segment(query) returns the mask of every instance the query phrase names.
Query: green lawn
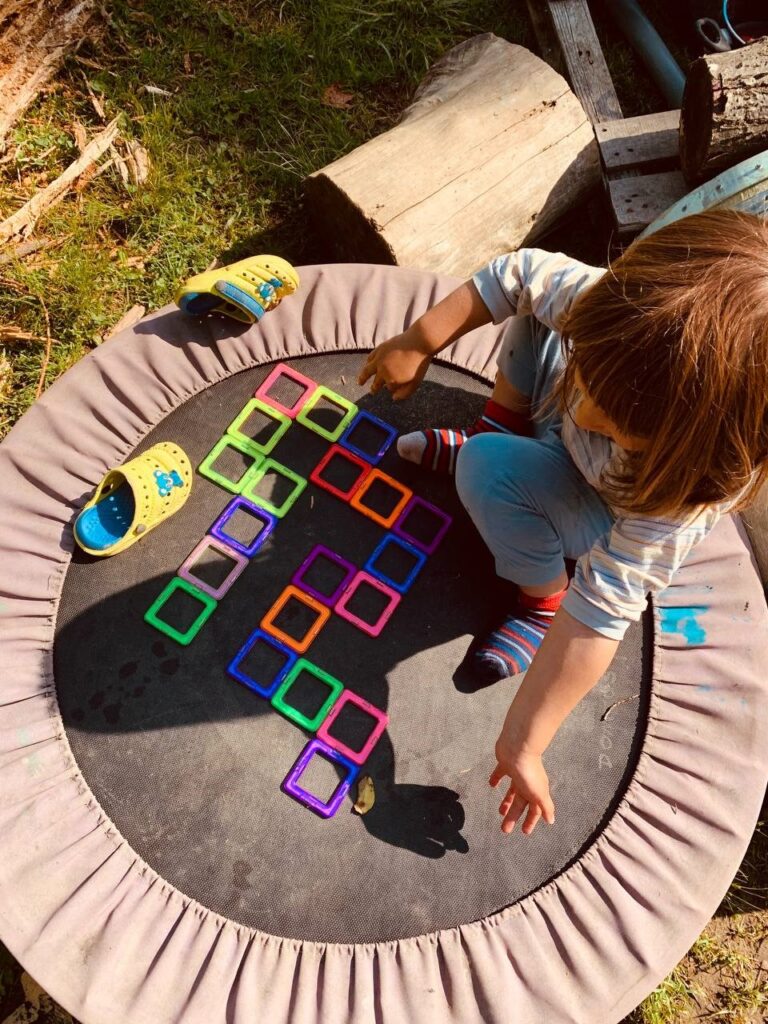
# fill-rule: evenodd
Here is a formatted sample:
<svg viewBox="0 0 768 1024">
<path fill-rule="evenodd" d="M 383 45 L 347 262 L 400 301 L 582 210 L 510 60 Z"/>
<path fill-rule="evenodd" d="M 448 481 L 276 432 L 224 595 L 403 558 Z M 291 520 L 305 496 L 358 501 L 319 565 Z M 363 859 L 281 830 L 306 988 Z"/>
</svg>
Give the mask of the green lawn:
<svg viewBox="0 0 768 1024">
<path fill-rule="evenodd" d="M 124 134 L 145 146 L 153 168 L 144 186 L 125 185 L 114 164 L 84 184 L 40 222 L 31 238 L 46 240 L 46 246 L 27 256 L 0 262 L 0 345 L 0 437 L 7 431 L 43 388 L 93 347 L 134 303 L 153 309 L 171 300 L 178 281 L 212 262 L 270 250 L 298 263 L 324 260 L 327 240 L 310 235 L 302 202 L 303 177 L 393 124 L 429 65 L 451 45 L 486 30 L 535 49 L 524 0 L 318 0 L 313 4 L 288 0 L 114 0 L 98 34 L 73 57 L 12 133 L 7 156 L 0 164 L 0 217 L 10 214 L 77 156 L 76 125 L 84 126 L 90 138 L 103 126 L 97 107 L 109 118 L 119 114 Z M 740 1022 L 766 1019 L 766 974 L 758 968 L 768 936 L 765 893 L 766 841 L 758 831 L 738 879 L 717 919 L 674 973 L 631 1018 L 644 1024 L 671 1024 L 695 1019 L 712 984 L 707 1019 Z M 593 4 L 615 82 L 627 115 L 666 107 L 628 48 Z M 19 968 L 0 946 L 0 1022 L 19 1004 Z M 655 0 L 644 4 L 684 62 L 688 56 L 674 30 L 670 4 Z M 328 103 L 330 86 L 349 96 L 342 107 Z"/>
</svg>

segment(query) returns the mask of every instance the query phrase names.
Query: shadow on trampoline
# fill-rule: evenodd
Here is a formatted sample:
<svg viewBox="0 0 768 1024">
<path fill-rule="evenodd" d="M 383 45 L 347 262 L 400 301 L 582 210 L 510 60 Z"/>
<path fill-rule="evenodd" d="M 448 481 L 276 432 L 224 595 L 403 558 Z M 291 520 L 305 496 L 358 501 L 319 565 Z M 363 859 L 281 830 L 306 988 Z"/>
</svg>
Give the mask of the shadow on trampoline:
<svg viewBox="0 0 768 1024">
<path fill-rule="evenodd" d="M 194 725 L 209 726 L 215 735 L 218 722 L 276 717 L 282 726 L 301 735 L 298 728 L 284 721 L 267 701 L 227 675 L 221 651 L 237 649 L 218 634 L 206 641 L 203 634 L 187 648 L 179 647 L 147 626 L 132 610 L 146 608 L 167 580 L 154 577 L 102 600 L 63 626 L 57 638 L 56 674 L 61 712 L 76 751 L 86 751 L 86 765 L 101 751 L 123 749 L 126 735 L 142 733 L 150 757 L 166 744 L 184 745 L 183 731 Z M 458 794 L 447 786 L 402 784 L 395 782 L 396 754 L 386 730 L 363 769 L 375 779 L 376 803 L 360 820 L 373 837 L 426 857 L 441 857 L 449 850 L 468 851 L 467 840 L 460 834 L 466 817 Z M 430 656 L 425 644 L 437 651 L 463 637 L 459 630 L 447 628 L 451 617 L 437 616 L 428 632 L 398 629 L 394 640 L 379 651 L 388 657 L 370 657 L 371 637 L 359 636 L 342 620 L 329 624 L 346 633 L 346 661 L 351 660 L 353 644 L 358 648 L 357 661 L 367 662 L 367 670 L 348 682 L 360 695 L 384 711 L 390 704 L 390 673 L 400 687 L 418 682 L 402 680 L 402 668 L 414 656 Z M 439 654 L 434 655 L 434 685 L 457 693 L 450 685 L 450 664 L 442 668 Z M 274 781 L 276 785 L 289 766 L 282 757 L 275 757 Z M 282 545 L 278 542 L 264 561 L 283 561 Z M 195 785 L 194 779 L 178 777 L 178 786 Z M 250 753 L 245 742 L 237 754 L 246 760 Z M 254 721 L 253 742 L 258 742 L 258 732 Z M 231 617 L 227 617 L 227 634 L 232 630 Z M 424 738 L 413 736 L 414 748 Z M 349 735 L 345 740 L 355 743 L 360 740 Z M 124 742 L 115 743 L 122 733 Z"/>
</svg>

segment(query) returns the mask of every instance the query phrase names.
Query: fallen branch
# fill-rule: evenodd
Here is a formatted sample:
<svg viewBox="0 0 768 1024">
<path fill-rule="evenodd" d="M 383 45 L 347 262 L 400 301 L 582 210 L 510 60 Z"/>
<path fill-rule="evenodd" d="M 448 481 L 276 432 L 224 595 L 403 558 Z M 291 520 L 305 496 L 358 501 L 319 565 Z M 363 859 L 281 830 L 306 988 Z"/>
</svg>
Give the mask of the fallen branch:
<svg viewBox="0 0 768 1024">
<path fill-rule="evenodd" d="M 16 325 L 0 325 L 0 347 L 18 342 L 47 342 L 46 338 L 40 336 L 24 330 Z"/>
<path fill-rule="evenodd" d="M 0 147 L 12 125 L 21 113 L 30 105 L 42 88 L 59 69 L 67 53 L 81 43 L 96 6 L 95 0 L 79 0 L 71 9 L 55 19 L 53 25 L 46 31 L 39 31 L 51 17 L 47 0 L 41 0 L 32 16 L 25 14 L 21 26 L 12 21 L 11 29 L 0 37 L 7 52 L 16 52 L 17 56 L 9 69 L 0 76 Z"/>
<path fill-rule="evenodd" d="M 42 214 L 63 199 L 74 183 L 94 165 L 112 144 L 118 132 L 118 118 L 115 118 L 107 127 L 89 143 L 78 158 L 60 176 L 39 192 L 14 214 L 0 223 L 0 243 L 4 243 L 15 237 L 30 232 Z"/>
<path fill-rule="evenodd" d="M 41 250 L 61 245 L 70 236 L 66 236 L 59 238 L 43 238 L 25 241 L 10 251 L 0 255 L 0 266 L 16 261 Z"/>
</svg>

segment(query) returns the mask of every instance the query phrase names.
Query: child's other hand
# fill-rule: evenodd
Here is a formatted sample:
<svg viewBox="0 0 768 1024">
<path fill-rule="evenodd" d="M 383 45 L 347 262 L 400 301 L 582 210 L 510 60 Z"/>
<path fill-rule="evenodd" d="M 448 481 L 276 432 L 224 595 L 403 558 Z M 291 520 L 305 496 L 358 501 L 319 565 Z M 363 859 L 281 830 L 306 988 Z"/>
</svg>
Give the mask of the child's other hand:
<svg viewBox="0 0 768 1024">
<path fill-rule="evenodd" d="M 425 374 L 431 358 L 419 341 L 407 331 L 381 344 L 369 354 L 357 382 L 362 385 L 373 376 L 370 390 L 373 395 L 386 386 L 394 400 L 400 400 L 408 397 L 417 389 Z"/>
<path fill-rule="evenodd" d="M 540 755 L 522 752 L 513 753 L 504 749 L 503 734 L 496 746 L 497 764 L 489 779 L 490 785 L 495 788 L 505 776 L 510 777 L 510 786 L 499 807 L 499 812 L 502 816 L 501 830 L 506 834 L 510 833 L 528 808 L 521 832 L 530 836 L 542 816 L 548 824 L 554 824 L 554 805 L 550 795 L 548 778 Z"/>
</svg>

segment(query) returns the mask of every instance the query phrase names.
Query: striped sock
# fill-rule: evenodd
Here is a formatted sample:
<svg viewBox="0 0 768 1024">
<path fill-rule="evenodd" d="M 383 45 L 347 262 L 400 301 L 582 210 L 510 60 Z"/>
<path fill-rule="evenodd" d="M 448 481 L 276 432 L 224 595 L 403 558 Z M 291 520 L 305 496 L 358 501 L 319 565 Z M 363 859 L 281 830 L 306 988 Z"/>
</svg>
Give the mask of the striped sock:
<svg viewBox="0 0 768 1024">
<path fill-rule="evenodd" d="M 518 674 L 528 668 L 568 588 L 545 598 L 537 598 L 520 591 L 516 608 L 487 638 L 474 653 L 473 666 L 486 682 L 493 682 Z"/>
<path fill-rule="evenodd" d="M 525 436 L 532 436 L 532 423 L 526 416 L 508 409 L 490 398 L 481 415 L 470 427 L 461 429 L 428 429 L 401 436 L 397 443 L 398 453 L 404 458 L 440 473 L 453 475 L 459 447 L 470 437 L 483 432 L 513 433 Z"/>
</svg>

